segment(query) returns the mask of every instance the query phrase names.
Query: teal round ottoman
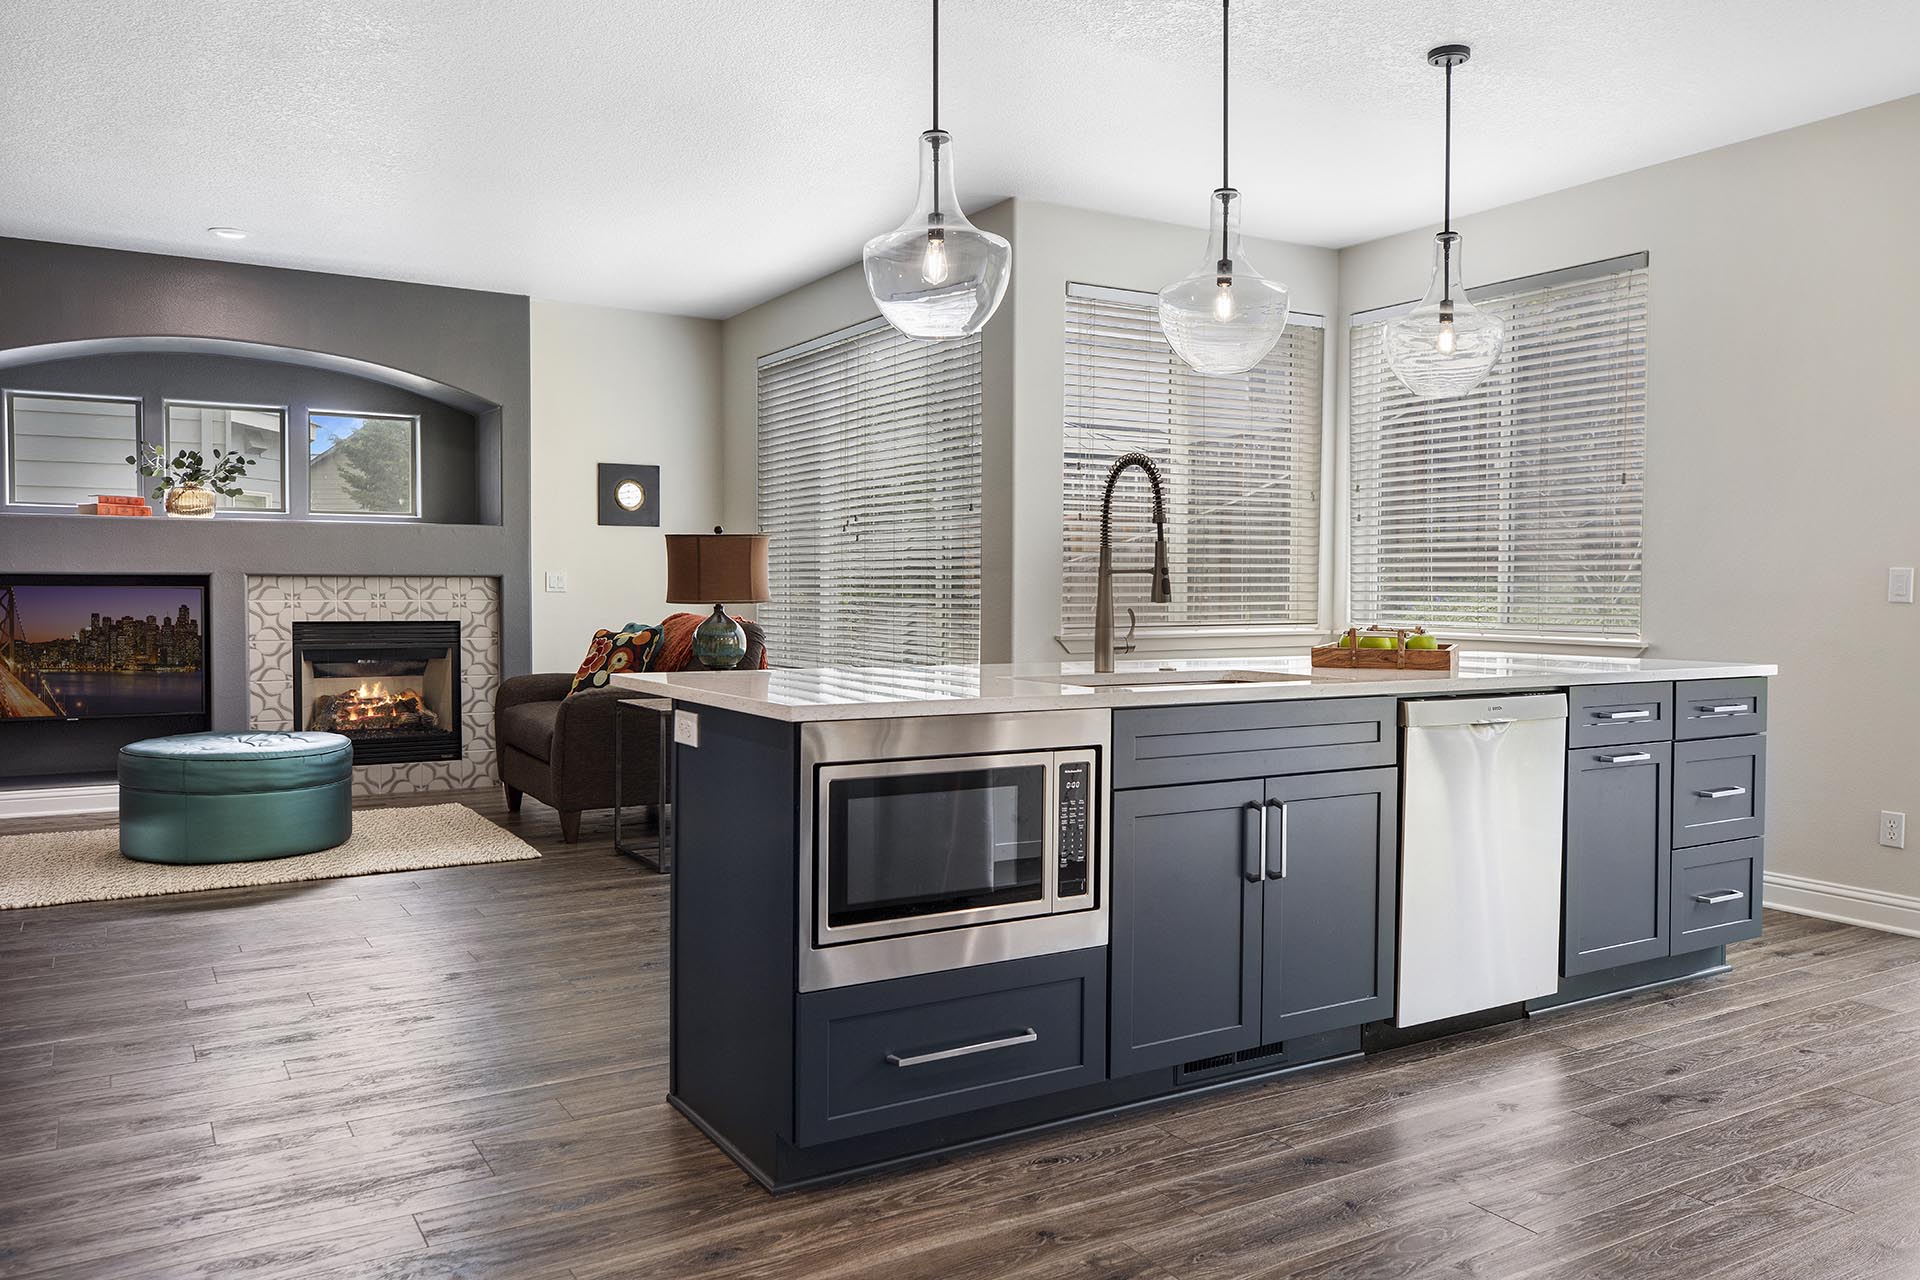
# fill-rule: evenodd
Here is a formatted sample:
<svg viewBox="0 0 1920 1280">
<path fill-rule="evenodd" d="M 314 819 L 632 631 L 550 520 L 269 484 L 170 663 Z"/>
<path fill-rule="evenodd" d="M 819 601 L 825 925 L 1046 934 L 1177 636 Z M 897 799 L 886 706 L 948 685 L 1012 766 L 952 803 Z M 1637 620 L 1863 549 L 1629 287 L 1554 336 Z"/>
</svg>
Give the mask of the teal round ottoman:
<svg viewBox="0 0 1920 1280">
<path fill-rule="evenodd" d="M 270 859 L 320 851 L 344 843 L 351 835 L 352 744 L 348 738 L 332 733 L 258 731 L 241 733 L 195 733 L 145 740 L 121 748 L 118 759 L 121 854 L 148 863 L 197 864 Z"/>
</svg>

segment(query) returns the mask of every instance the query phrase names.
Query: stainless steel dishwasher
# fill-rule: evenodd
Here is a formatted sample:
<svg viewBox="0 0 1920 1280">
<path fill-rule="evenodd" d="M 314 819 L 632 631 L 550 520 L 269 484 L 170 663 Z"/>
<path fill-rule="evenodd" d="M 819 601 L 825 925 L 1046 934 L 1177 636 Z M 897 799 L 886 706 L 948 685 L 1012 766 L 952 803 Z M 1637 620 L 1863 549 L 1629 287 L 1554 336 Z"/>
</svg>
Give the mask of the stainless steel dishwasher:
<svg viewBox="0 0 1920 1280">
<path fill-rule="evenodd" d="M 1567 701 L 1563 693 L 1503 697 L 1403 701 L 1401 877 L 1396 1025 L 1413 1026 L 1552 994 L 1558 987 Z"/>
</svg>

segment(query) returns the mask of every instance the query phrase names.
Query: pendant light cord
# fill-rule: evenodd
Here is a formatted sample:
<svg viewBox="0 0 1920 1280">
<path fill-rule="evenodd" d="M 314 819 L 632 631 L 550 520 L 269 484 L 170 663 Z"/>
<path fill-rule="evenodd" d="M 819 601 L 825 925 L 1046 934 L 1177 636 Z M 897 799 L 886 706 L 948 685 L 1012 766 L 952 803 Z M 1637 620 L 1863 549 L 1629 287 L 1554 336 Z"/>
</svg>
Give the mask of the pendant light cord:
<svg viewBox="0 0 1920 1280">
<path fill-rule="evenodd" d="M 1229 0 L 1222 0 L 1222 169 L 1221 189 L 1230 189 L 1229 172 L 1229 132 L 1230 122 L 1229 99 L 1230 66 L 1229 49 Z"/>
<path fill-rule="evenodd" d="M 932 17 L 933 23 L 932 44 L 932 131 L 939 131 L 939 0 L 932 0 Z"/>
<path fill-rule="evenodd" d="M 1445 78 L 1445 92 L 1443 162 L 1443 231 L 1451 232 L 1450 191 L 1451 165 L 1451 89 L 1453 70 L 1453 64 L 1450 60 L 1444 68 Z"/>
</svg>

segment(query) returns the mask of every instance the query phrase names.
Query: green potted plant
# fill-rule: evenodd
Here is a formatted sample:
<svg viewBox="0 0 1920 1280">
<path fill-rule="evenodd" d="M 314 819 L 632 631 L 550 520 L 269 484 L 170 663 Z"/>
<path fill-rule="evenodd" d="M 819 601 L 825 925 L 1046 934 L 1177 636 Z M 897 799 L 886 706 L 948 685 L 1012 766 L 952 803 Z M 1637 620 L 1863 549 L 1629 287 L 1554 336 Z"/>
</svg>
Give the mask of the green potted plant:
<svg viewBox="0 0 1920 1280">
<path fill-rule="evenodd" d="M 248 459 L 240 453 L 213 449 L 211 464 L 198 450 L 180 449 L 170 461 L 156 445 L 144 444 L 138 456 L 128 456 L 126 461 L 136 466 L 140 474 L 158 481 L 151 496 L 164 501 L 164 509 L 169 516 L 188 518 L 211 518 L 215 513 L 216 494 L 228 497 L 241 497 L 242 491 L 238 483 L 259 459 Z"/>
</svg>

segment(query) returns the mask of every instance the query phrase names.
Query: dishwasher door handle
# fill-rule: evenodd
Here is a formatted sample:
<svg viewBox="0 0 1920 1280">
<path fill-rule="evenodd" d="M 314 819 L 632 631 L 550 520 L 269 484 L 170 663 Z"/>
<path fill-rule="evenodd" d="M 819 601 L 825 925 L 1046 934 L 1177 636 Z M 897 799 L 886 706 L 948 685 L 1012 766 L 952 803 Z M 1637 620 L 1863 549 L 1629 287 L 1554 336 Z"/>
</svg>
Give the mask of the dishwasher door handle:
<svg viewBox="0 0 1920 1280">
<path fill-rule="evenodd" d="M 1248 883 L 1260 884 L 1264 878 L 1267 849 L 1267 837 L 1264 805 L 1256 801 L 1249 801 L 1242 807 L 1246 817 L 1257 829 L 1254 833 L 1243 832 L 1243 877 Z"/>
<path fill-rule="evenodd" d="M 1287 802 L 1269 799 L 1266 804 L 1271 808 L 1277 809 L 1279 813 L 1280 828 L 1279 843 L 1279 867 L 1276 872 L 1267 860 L 1263 851 L 1263 863 L 1266 867 L 1266 875 L 1269 880 L 1283 879 L 1287 876 L 1289 861 L 1289 811 Z"/>
</svg>

